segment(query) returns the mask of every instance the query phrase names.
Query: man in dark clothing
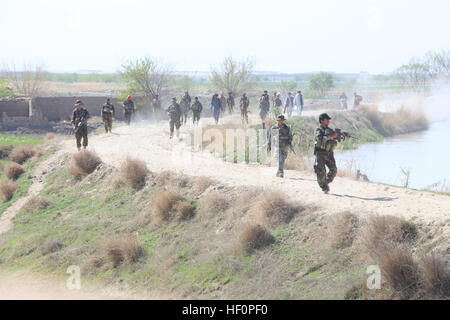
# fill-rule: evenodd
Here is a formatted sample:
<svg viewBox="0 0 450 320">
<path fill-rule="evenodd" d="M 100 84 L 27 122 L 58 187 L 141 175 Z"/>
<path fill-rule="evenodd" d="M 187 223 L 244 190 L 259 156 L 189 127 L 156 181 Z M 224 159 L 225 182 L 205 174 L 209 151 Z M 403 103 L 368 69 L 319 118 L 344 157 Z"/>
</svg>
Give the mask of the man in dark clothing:
<svg viewBox="0 0 450 320">
<path fill-rule="evenodd" d="M 244 120 L 248 125 L 248 112 L 250 101 L 245 92 L 243 94 L 240 100 L 240 104 L 241 118 L 243 124 L 244 124 Z"/>
<path fill-rule="evenodd" d="M 110 99 L 108 98 L 107 97 L 106 103 L 103 105 L 101 110 L 101 114 L 105 128 L 105 133 L 111 132 L 112 126 L 112 122 L 115 114 L 115 110 L 113 105 L 110 103 Z"/>
<path fill-rule="evenodd" d="M 75 107 L 72 113 L 71 121 L 73 129 L 75 133 L 76 143 L 78 151 L 82 150 L 81 149 L 81 140 L 83 140 L 83 147 L 85 150 L 88 145 L 88 132 L 87 123 L 90 118 L 89 112 L 84 108 L 81 100 L 77 100 L 75 103 Z"/>
<path fill-rule="evenodd" d="M 293 97 L 291 92 L 288 92 L 288 96 L 285 103 L 284 110 L 283 112 L 286 113 L 286 109 L 289 116 L 289 119 L 292 115 L 292 114 L 294 106 L 294 97 Z"/>
<path fill-rule="evenodd" d="M 191 104 L 191 98 L 188 92 L 185 92 L 185 93 L 181 100 L 180 105 L 182 109 L 182 113 L 184 124 L 186 124 L 189 110 L 190 110 Z"/>
<path fill-rule="evenodd" d="M 181 106 L 177 103 L 176 98 L 172 98 L 172 102 L 170 106 L 166 109 L 169 119 L 170 133 L 170 137 L 172 140 L 174 130 L 174 126 L 176 128 L 177 132 L 177 137 L 179 137 L 179 128 L 181 127 L 181 123 L 182 111 Z"/>
<path fill-rule="evenodd" d="M 357 94 L 358 93 L 354 93 L 354 103 L 353 108 L 358 108 L 360 105 L 363 99 L 363 97 L 362 96 Z"/>
<path fill-rule="evenodd" d="M 220 113 L 223 107 L 222 106 L 221 100 L 218 98 L 218 94 L 217 93 L 213 95 L 211 102 L 211 110 L 213 111 L 213 115 L 215 120 L 215 123 L 218 124 Z"/>
<path fill-rule="evenodd" d="M 199 97 L 195 97 L 194 99 L 194 103 L 192 104 L 191 109 L 193 113 L 193 124 L 198 126 L 200 118 L 200 117 L 203 107 L 198 98 Z"/>
<path fill-rule="evenodd" d="M 229 113 L 232 114 L 233 112 L 233 111 L 235 104 L 234 95 L 233 97 L 231 90 L 229 93 L 228 91 L 227 104 L 229 111 Z"/>
<path fill-rule="evenodd" d="M 126 125 L 130 125 L 132 115 L 135 113 L 135 108 L 134 103 L 131 99 L 131 97 L 129 94 L 126 99 L 123 103 L 123 105 L 125 121 L 128 124 Z"/>
<path fill-rule="evenodd" d="M 278 164 L 278 170 L 276 176 L 284 179 L 284 164 L 286 159 L 288 155 L 288 149 L 292 142 L 293 136 L 290 128 L 284 121 L 286 120 L 284 116 L 280 115 L 277 119 L 277 125 L 275 125 L 269 130 L 268 135 L 268 148 L 270 152 L 273 146 L 277 156 Z"/>
<path fill-rule="evenodd" d="M 154 117 L 158 120 L 161 116 L 161 102 L 159 99 L 159 95 L 155 95 L 153 99 L 152 100 L 152 106 Z"/>
<path fill-rule="evenodd" d="M 260 99 L 260 112 L 259 114 L 262 121 L 262 126 L 264 130 L 265 128 L 265 120 L 268 113 L 270 109 L 270 104 L 269 100 L 270 98 L 267 92 L 265 90 Z"/>
</svg>

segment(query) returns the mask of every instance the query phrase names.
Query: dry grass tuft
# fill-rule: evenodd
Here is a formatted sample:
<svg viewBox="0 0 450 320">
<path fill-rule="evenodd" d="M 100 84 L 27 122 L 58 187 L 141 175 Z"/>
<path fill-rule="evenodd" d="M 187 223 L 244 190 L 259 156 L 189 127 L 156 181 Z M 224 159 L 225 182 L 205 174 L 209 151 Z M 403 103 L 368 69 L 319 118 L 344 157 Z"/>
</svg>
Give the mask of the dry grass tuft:
<svg viewBox="0 0 450 320">
<path fill-rule="evenodd" d="M 116 268 L 126 263 L 135 263 L 145 254 L 145 250 L 138 242 L 135 236 L 131 235 L 126 235 L 124 236 L 114 236 L 107 239 L 100 245 L 100 254 L 92 257 L 88 261 L 88 266 L 96 269 L 104 266 L 108 269 Z"/>
<path fill-rule="evenodd" d="M 184 201 L 176 204 L 174 208 L 178 220 L 187 220 L 193 218 L 195 214 L 195 209 L 191 204 L 190 202 Z"/>
<path fill-rule="evenodd" d="M 13 146 L 7 145 L 0 145 L 0 159 L 4 159 L 4 158 L 8 157 L 11 152 L 13 148 Z"/>
<path fill-rule="evenodd" d="M 73 154 L 71 164 L 69 168 L 69 173 L 77 177 L 80 177 L 92 173 L 97 167 L 97 166 L 101 164 L 101 159 L 93 152 L 85 150 L 80 151 L 80 152 Z"/>
<path fill-rule="evenodd" d="M 10 180 L 0 180 L 0 193 L 2 198 L 5 202 L 10 200 L 12 197 L 14 193 L 18 188 L 19 187 L 17 184 Z"/>
<path fill-rule="evenodd" d="M 13 180 L 15 180 L 21 176 L 25 171 L 25 170 L 22 165 L 21 165 L 17 163 L 13 163 L 6 165 L 4 171 L 5 171 L 5 175 L 8 179 Z"/>
<path fill-rule="evenodd" d="M 171 190 L 166 191 L 162 192 L 156 194 L 153 200 L 154 205 L 154 209 L 153 213 L 155 218 L 155 224 L 160 225 L 171 220 L 175 213 L 175 209 L 178 202 L 179 202 L 184 198 L 180 194 L 176 192 Z"/>
<path fill-rule="evenodd" d="M 199 208 L 199 212 L 200 216 L 204 217 L 208 217 L 216 215 L 225 211 L 229 208 L 229 202 L 227 198 L 223 194 L 218 191 L 212 191 L 203 197 L 200 202 Z"/>
<path fill-rule="evenodd" d="M 351 246 L 356 237 L 357 229 L 359 226 L 359 220 L 357 216 L 349 212 L 344 213 L 335 215 L 330 218 L 330 231 L 329 235 L 332 248 L 343 248 Z"/>
<path fill-rule="evenodd" d="M 430 293 L 439 297 L 446 298 L 450 297 L 450 270 L 446 266 L 444 260 L 433 253 L 424 256 L 420 262 L 421 267 L 422 271 L 422 279 L 424 288 Z"/>
<path fill-rule="evenodd" d="M 145 184 L 145 180 L 147 176 L 148 172 L 147 166 L 145 162 L 137 159 L 127 158 L 122 164 L 119 171 L 120 179 L 126 184 L 136 189 L 141 187 Z"/>
<path fill-rule="evenodd" d="M 383 255 L 393 247 L 399 244 L 408 244 L 412 242 L 417 238 L 418 232 L 416 226 L 412 223 L 398 217 L 387 215 L 383 216 L 373 216 L 368 222 L 363 233 L 362 243 L 366 251 L 372 258 L 377 259 Z"/>
<path fill-rule="evenodd" d="M 54 140 L 56 136 L 54 133 L 47 133 L 45 136 L 45 140 L 48 141 Z"/>
<path fill-rule="evenodd" d="M 38 209 L 44 209 L 50 206 L 50 202 L 47 198 L 39 196 L 33 196 L 24 204 L 23 209 L 24 210 L 27 212 L 32 212 Z"/>
<path fill-rule="evenodd" d="M 279 224 L 289 223 L 294 216 L 296 214 L 301 210 L 300 206 L 296 204 L 286 200 L 282 194 L 278 192 L 266 192 L 260 196 L 258 201 L 255 206 L 255 211 L 259 220 L 262 225 L 269 226 L 275 226 Z"/>
<path fill-rule="evenodd" d="M 51 240 L 47 242 L 40 246 L 40 250 L 41 250 L 43 254 L 47 254 L 52 253 L 58 251 L 62 248 L 62 244 L 59 241 L 55 240 Z"/>
<path fill-rule="evenodd" d="M 215 181 L 207 177 L 202 176 L 196 178 L 193 185 L 193 189 L 196 194 L 201 194 L 208 188 L 216 183 Z"/>
<path fill-rule="evenodd" d="M 11 160 L 19 164 L 23 164 L 25 161 L 34 156 L 36 152 L 32 145 L 22 145 L 14 148 L 10 154 L 9 157 Z"/>
<path fill-rule="evenodd" d="M 257 250 L 267 247 L 275 242 L 275 238 L 262 226 L 258 224 L 246 224 L 241 230 L 237 239 L 236 248 L 239 252 L 251 253 Z"/>
<path fill-rule="evenodd" d="M 418 266 L 413 257 L 410 249 L 405 246 L 397 246 L 390 249 L 391 250 L 386 250 L 379 260 L 381 271 L 388 284 L 399 294 L 401 298 L 406 299 L 412 297 L 418 290 L 420 286 L 420 275 Z"/>
</svg>

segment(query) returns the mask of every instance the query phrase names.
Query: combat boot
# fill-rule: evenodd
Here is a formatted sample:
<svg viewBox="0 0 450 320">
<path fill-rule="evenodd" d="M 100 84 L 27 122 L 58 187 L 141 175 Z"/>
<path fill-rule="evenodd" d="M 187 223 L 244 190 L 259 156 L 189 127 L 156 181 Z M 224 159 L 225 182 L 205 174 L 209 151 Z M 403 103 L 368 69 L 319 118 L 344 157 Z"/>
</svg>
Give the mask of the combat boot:
<svg viewBox="0 0 450 320">
<path fill-rule="evenodd" d="M 324 185 L 326 186 L 322 187 L 322 191 L 326 194 L 328 194 L 330 190 L 329 186 L 328 185 Z"/>
</svg>

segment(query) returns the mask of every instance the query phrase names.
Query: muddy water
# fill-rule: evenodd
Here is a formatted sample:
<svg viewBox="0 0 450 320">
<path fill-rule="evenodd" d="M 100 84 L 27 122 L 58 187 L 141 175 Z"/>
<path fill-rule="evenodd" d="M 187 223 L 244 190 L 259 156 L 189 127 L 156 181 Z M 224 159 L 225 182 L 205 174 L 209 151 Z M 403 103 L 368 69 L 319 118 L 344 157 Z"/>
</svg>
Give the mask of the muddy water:
<svg viewBox="0 0 450 320">
<path fill-rule="evenodd" d="M 399 136 L 387 139 L 382 144 L 373 144 L 363 145 L 355 150 L 340 152 L 336 152 L 335 156 L 339 168 L 350 168 L 353 170 L 360 169 L 362 173 L 366 174 L 371 181 L 385 183 L 400 186 L 404 186 L 406 175 L 402 171 L 410 171 L 409 183 L 409 187 L 416 189 L 433 188 L 438 190 L 444 184 L 450 187 L 450 120 L 439 122 L 434 122 L 427 131 Z"/>
</svg>

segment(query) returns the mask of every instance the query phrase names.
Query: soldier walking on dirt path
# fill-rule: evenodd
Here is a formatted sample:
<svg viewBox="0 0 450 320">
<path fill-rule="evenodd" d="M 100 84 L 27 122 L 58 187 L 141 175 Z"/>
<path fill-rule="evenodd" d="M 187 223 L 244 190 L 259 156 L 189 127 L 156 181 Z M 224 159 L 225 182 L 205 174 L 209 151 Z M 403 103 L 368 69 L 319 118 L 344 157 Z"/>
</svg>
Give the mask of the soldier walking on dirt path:
<svg viewBox="0 0 450 320">
<path fill-rule="evenodd" d="M 298 116 L 301 116 L 303 110 L 304 102 L 303 96 L 301 91 L 299 90 L 295 96 L 294 101 L 295 104 L 297 108 L 298 114 Z"/>
<path fill-rule="evenodd" d="M 262 126 L 264 130 L 265 128 L 265 120 L 270 110 L 270 98 L 268 94 L 267 90 L 265 90 L 260 99 L 260 106 L 259 104 L 260 109 L 260 113 L 259 114 L 262 122 Z"/>
<path fill-rule="evenodd" d="M 191 98 L 187 90 L 181 100 L 180 105 L 182 109 L 182 121 L 186 124 L 188 116 L 189 111 L 191 107 Z"/>
<path fill-rule="evenodd" d="M 123 105 L 125 121 L 128 124 L 126 125 L 130 125 L 132 115 L 135 113 L 135 108 L 134 103 L 131 99 L 131 97 L 129 94 L 126 99 L 123 103 Z"/>
<path fill-rule="evenodd" d="M 215 120 L 215 124 L 217 125 L 219 121 L 220 113 L 223 108 L 221 100 L 218 97 L 218 93 L 214 94 L 211 101 L 211 105 L 210 107 L 213 113 L 214 118 Z"/>
<path fill-rule="evenodd" d="M 339 99 L 342 111 L 343 110 L 347 110 L 348 108 L 347 101 L 347 97 L 344 91 L 339 97 Z"/>
<path fill-rule="evenodd" d="M 292 115 L 294 104 L 294 97 L 293 97 L 291 92 L 288 92 L 288 96 L 285 103 L 284 110 L 283 112 L 286 113 L 286 109 L 287 111 L 289 117 L 289 119 Z"/>
<path fill-rule="evenodd" d="M 275 95 L 273 99 L 273 106 L 277 108 L 280 108 L 280 112 L 282 110 L 283 104 L 282 102 L 280 93 L 275 93 Z"/>
<path fill-rule="evenodd" d="M 244 124 L 244 120 L 247 125 L 248 123 L 248 116 L 250 101 L 245 92 L 243 94 L 240 100 L 240 104 L 241 118 L 242 124 Z"/>
<path fill-rule="evenodd" d="M 330 190 L 329 185 L 334 179 L 337 173 L 337 169 L 334 154 L 334 150 L 338 143 L 338 133 L 328 127 L 329 123 L 331 119 L 328 114 L 324 113 L 319 116 L 319 121 L 320 125 L 316 128 L 315 135 L 315 148 L 314 153 L 315 157 L 314 170 L 317 176 L 317 181 L 323 192 L 328 193 Z M 327 175 L 326 168 L 327 166 L 329 170 Z"/>
<path fill-rule="evenodd" d="M 84 108 L 81 100 L 77 100 L 75 103 L 75 107 L 72 113 L 71 121 L 73 129 L 75 133 L 76 143 L 78 151 L 82 150 L 81 149 L 81 140 L 83 140 L 83 148 L 86 149 L 88 145 L 88 131 L 87 124 L 90 117 L 89 112 Z"/>
<path fill-rule="evenodd" d="M 177 131 L 176 135 L 179 137 L 179 129 L 181 126 L 182 111 L 181 107 L 177 102 L 175 97 L 174 97 L 170 106 L 166 109 L 169 119 L 170 135 L 170 139 L 172 139 L 173 138 L 174 128 L 175 127 Z"/>
<path fill-rule="evenodd" d="M 113 119 L 115 115 L 115 111 L 114 106 L 110 103 L 110 99 L 108 98 L 107 97 L 106 103 L 102 106 L 101 110 L 101 114 L 105 128 L 105 133 L 111 132 Z"/>
<path fill-rule="evenodd" d="M 191 109 L 193 113 L 193 124 L 198 126 L 202 110 L 203 110 L 203 107 L 198 98 L 199 97 L 195 97 L 194 99 L 194 103 L 192 104 Z"/>
<path fill-rule="evenodd" d="M 360 95 L 358 95 L 355 91 L 354 96 L 354 102 L 353 107 L 354 109 L 359 107 L 363 99 L 364 98 Z"/>
<path fill-rule="evenodd" d="M 284 179 L 284 164 L 286 159 L 288 155 L 288 148 L 291 146 L 293 137 L 290 127 L 285 123 L 285 119 L 284 115 L 280 115 L 277 119 L 277 124 L 270 129 L 268 133 L 268 148 L 269 152 L 272 151 L 273 146 L 276 153 L 276 155 L 278 162 L 278 170 L 276 176 Z"/>
<path fill-rule="evenodd" d="M 154 118 L 155 120 L 159 120 L 161 116 L 161 101 L 159 100 L 159 96 L 157 93 L 153 98 L 151 103 L 153 111 Z"/>
<path fill-rule="evenodd" d="M 226 100 L 229 111 L 229 114 L 233 114 L 234 106 L 235 106 L 235 102 L 234 97 L 231 91 L 227 93 L 229 94 L 228 95 L 227 100 Z"/>
</svg>

